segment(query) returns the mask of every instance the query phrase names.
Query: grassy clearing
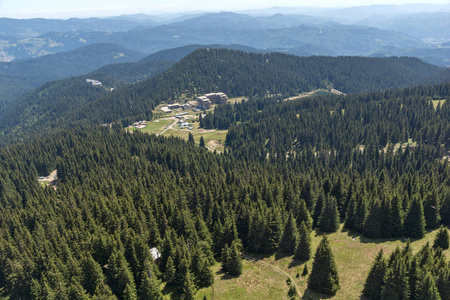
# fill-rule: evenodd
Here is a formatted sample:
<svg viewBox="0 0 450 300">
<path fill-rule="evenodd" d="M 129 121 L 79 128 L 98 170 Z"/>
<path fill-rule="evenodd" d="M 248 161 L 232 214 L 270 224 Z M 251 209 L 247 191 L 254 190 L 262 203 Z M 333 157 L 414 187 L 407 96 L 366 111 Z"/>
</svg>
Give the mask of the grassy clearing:
<svg viewBox="0 0 450 300">
<path fill-rule="evenodd" d="M 297 273 L 302 274 L 305 263 L 294 261 L 291 256 L 283 256 L 278 254 L 269 256 L 265 255 L 248 254 L 259 259 L 257 263 L 244 260 L 244 272 L 239 278 L 225 277 L 220 272 L 220 265 L 216 264 L 213 268 L 215 273 L 214 294 L 214 299 L 287 299 L 287 293 L 286 276 L 263 264 L 269 264 L 286 272 L 294 279 L 303 296 L 305 292 L 308 278 L 296 278 Z M 361 236 L 355 232 L 341 229 L 341 231 L 328 235 L 335 258 L 340 279 L 341 288 L 333 299 L 359 299 L 367 276 L 373 261 L 381 248 L 385 254 L 389 254 L 398 246 L 402 248 L 405 244 L 404 238 L 400 240 L 388 239 L 369 239 Z M 437 230 L 427 234 L 424 239 L 411 242 L 414 254 L 429 241 L 432 245 Z M 209 300 L 212 296 L 212 288 L 199 290 L 195 299 L 202 299 L 205 294 Z M 313 254 L 323 235 L 318 232 L 314 232 L 312 238 Z M 309 291 L 306 293 L 314 299 L 330 298 L 325 295 L 316 294 Z M 311 272 L 313 260 L 307 262 L 309 271 Z M 450 260 L 450 251 L 446 249 L 445 254 Z"/>
<path fill-rule="evenodd" d="M 172 119 L 158 119 L 154 121 L 148 123 L 147 127 L 139 130 L 146 133 L 153 133 L 158 134 L 165 130 L 167 126 L 174 123 L 174 120 Z"/>
<path fill-rule="evenodd" d="M 174 126 L 174 129 L 169 130 L 164 133 L 165 136 L 170 136 L 183 138 L 187 141 L 189 133 L 193 134 L 195 142 L 199 144 L 202 135 L 206 144 L 211 150 L 224 151 L 224 144 L 228 130 L 206 130 L 199 128 L 199 122 L 190 122 L 193 126 L 193 130 L 183 129 L 178 128 L 180 127 Z"/>
<path fill-rule="evenodd" d="M 223 274 L 220 270 L 220 264 L 216 264 L 213 268 L 215 279 L 214 286 L 206 289 L 199 290 L 195 296 L 195 299 L 203 299 L 204 296 L 211 300 L 214 292 L 214 299 L 252 299 L 256 300 L 267 299 L 288 299 L 287 295 L 288 289 L 286 283 L 287 277 L 282 276 L 271 268 L 252 262 L 244 260 L 243 263 L 243 274 L 239 277 L 235 277 Z"/>
</svg>

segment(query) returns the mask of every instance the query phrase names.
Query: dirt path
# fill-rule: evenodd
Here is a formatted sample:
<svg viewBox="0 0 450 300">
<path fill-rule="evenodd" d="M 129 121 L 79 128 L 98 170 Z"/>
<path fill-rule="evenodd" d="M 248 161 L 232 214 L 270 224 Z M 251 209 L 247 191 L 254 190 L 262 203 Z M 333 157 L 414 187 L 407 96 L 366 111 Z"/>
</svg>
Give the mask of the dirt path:
<svg viewBox="0 0 450 300">
<path fill-rule="evenodd" d="M 156 134 L 157 136 L 162 135 L 167 131 L 174 128 L 172 127 L 177 124 L 178 120 L 176 118 L 174 122 L 175 123 L 170 124 L 172 125 L 167 126 L 167 128 L 160 133 Z"/>
<path fill-rule="evenodd" d="M 272 265 L 258 260 L 257 258 L 246 255 L 243 255 L 244 258 L 248 260 L 271 268 L 278 273 L 287 277 L 291 280 L 291 282 L 295 287 L 299 297 L 302 298 L 299 287 L 297 285 L 292 277 L 287 273 L 281 269 Z"/>
</svg>

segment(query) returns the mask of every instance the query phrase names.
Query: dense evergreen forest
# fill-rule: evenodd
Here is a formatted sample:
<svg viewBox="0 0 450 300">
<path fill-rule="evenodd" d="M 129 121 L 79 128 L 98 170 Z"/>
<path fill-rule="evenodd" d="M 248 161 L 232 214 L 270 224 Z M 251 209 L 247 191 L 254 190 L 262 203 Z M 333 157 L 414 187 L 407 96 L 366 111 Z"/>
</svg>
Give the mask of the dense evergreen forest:
<svg viewBox="0 0 450 300">
<path fill-rule="evenodd" d="M 121 120 L 125 126 L 139 120 L 152 119 L 152 110 L 163 101 L 168 102 L 183 99 L 210 92 L 224 92 L 230 97 L 244 96 L 258 98 L 276 95 L 290 96 L 324 87 L 333 87 L 346 93 L 354 93 L 374 91 L 381 89 L 411 86 L 421 83 L 438 82 L 436 76 L 444 70 L 414 58 L 315 57 L 300 57 L 277 53 L 259 54 L 223 49 L 200 49 L 190 54 L 165 72 L 150 79 L 130 85 L 121 86 L 120 81 L 98 73 L 89 75 L 105 81 L 108 87 L 115 87 L 114 91 L 106 93 L 101 90 L 87 87 L 82 77 L 49 83 L 29 93 L 16 102 L 7 107 L 0 115 L 1 144 L 6 144 L 22 140 L 32 133 L 34 135 L 51 130 L 58 130 L 78 125 L 111 123 Z M 127 80 L 132 80 L 153 71 L 143 68 L 141 74 L 129 72 L 120 78 Z M 144 63 L 143 65 L 158 68 L 164 66 Z M 115 74 L 114 68 L 109 66 L 110 76 Z M 71 101 L 71 96 L 77 100 Z"/>
<path fill-rule="evenodd" d="M 63 130 L 29 142 L 0 148 L 0 285 L 2 294 L 13 299 L 83 299 L 87 298 L 130 299 L 161 299 L 160 282 L 167 282 L 166 287 L 176 289 L 187 299 L 191 299 L 196 289 L 212 284 L 213 278 L 209 265 L 221 260 L 224 271 L 238 276 L 240 269 L 238 261 L 240 251 L 263 253 L 286 252 L 301 260 L 310 258 L 311 252 L 308 238 L 312 230 L 331 232 L 338 230 L 341 223 L 368 237 L 421 238 L 427 230 L 450 224 L 450 169 L 448 159 L 450 140 L 450 83 L 344 96 L 324 96 L 283 102 L 280 97 L 259 97 L 234 105 L 218 106 L 212 119 L 213 126 L 229 128 L 226 152 L 217 155 L 194 145 L 193 141 L 123 131 L 121 122 L 110 127 L 84 126 Z M 365 295 L 379 290 L 382 300 L 395 293 L 406 299 L 422 299 L 430 294 L 449 300 L 449 265 L 438 246 L 435 251 L 429 246 L 413 257 L 408 248 L 396 252 L 386 261 L 381 253 L 368 276 L 382 277 L 375 289 L 366 284 Z M 36 179 L 56 169 L 58 173 L 58 187 L 42 187 Z M 155 261 L 148 250 L 156 246 L 163 256 Z M 340 285 L 335 274 L 335 282 L 326 293 L 335 293 Z M 314 290 L 317 285 L 310 281 L 309 287 Z M 325 238 L 323 248 L 328 249 Z"/>
</svg>

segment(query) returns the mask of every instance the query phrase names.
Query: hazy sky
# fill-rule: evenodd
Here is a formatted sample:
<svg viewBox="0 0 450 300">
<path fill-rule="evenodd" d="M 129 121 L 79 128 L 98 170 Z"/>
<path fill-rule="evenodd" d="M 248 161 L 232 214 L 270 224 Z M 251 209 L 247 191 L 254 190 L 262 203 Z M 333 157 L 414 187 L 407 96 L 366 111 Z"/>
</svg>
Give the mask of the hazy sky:
<svg viewBox="0 0 450 300">
<path fill-rule="evenodd" d="M 430 3 L 443 4 L 449 4 L 450 0 L 405 0 L 361 0 L 357 1 L 353 0 L 336 1 L 328 0 L 242 0 L 141 0 L 24 0 L 0 0 L 0 17 L 27 18 L 34 17 L 57 18 L 98 16 L 107 16 L 136 13 L 156 14 L 163 13 L 195 11 L 236 11 L 249 9 L 266 8 L 274 6 L 305 6 L 328 7 L 361 6 L 376 4 Z"/>
</svg>

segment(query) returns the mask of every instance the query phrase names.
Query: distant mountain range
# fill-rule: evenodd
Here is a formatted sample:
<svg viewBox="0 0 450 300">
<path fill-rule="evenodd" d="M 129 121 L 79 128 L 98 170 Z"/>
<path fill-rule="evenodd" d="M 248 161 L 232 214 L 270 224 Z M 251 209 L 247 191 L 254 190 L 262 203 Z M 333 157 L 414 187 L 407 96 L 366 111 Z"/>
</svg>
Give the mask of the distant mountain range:
<svg viewBox="0 0 450 300">
<path fill-rule="evenodd" d="M 268 51 L 278 51 L 300 55 L 359 55 L 364 56 L 379 55 L 383 56 L 416 54 L 425 61 L 443 66 L 449 65 L 450 58 L 443 49 L 449 48 L 450 34 L 450 5 L 403 5 L 399 6 L 371 6 L 337 9 L 287 8 L 275 8 L 238 14 L 230 12 L 197 14 L 192 15 L 150 16 L 142 14 L 102 19 L 98 18 L 59 20 L 33 19 L 27 20 L 0 19 L 0 61 L 10 61 L 41 56 L 47 54 L 71 51 L 80 47 L 101 43 L 115 44 L 136 51 L 151 54 L 161 50 L 195 44 L 219 44 L 223 45 L 238 44 Z"/>
</svg>

